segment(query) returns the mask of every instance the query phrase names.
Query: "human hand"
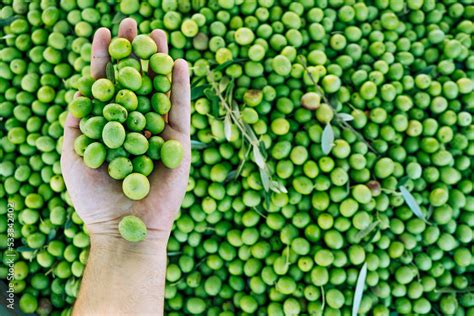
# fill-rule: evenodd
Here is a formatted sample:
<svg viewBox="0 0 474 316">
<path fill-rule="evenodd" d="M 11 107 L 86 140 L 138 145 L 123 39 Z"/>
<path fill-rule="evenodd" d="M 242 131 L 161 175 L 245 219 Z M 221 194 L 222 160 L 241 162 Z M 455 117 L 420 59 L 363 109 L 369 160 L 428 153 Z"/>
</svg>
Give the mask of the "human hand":
<svg viewBox="0 0 474 316">
<path fill-rule="evenodd" d="M 161 136 L 166 140 L 173 139 L 180 141 L 184 149 L 184 157 L 180 166 L 175 169 L 168 169 L 158 162 L 149 178 L 150 182 L 150 193 L 145 199 L 138 201 L 132 201 L 123 194 L 121 186 L 123 182 L 112 179 L 108 174 L 106 165 L 98 169 L 88 168 L 74 150 L 74 141 L 81 133 L 78 126 L 79 121 L 69 113 L 64 128 L 64 137 L 61 161 L 62 172 L 69 195 L 76 210 L 85 223 L 92 238 L 96 235 L 118 237 L 118 223 L 123 216 L 133 214 L 141 218 L 148 227 L 150 239 L 167 240 L 174 220 L 178 212 L 185 193 L 188 180 L 191 156 L 190 133 L 190 88 L 187 62 L 181 59 L 175 62 L 172 77 L 171 101 L 172 105 L 168 118 L 169 122 Z M 95 34 L 92 45 L 91 74 L 94 79 L 105 77 L 106 64 L 111 60 L 108 51 L 108 46 L 111 40 L 111 32 L 105 28 L 99 28 Z M 128 18 L 121 22 L 118 36 L 126 38 L 131 42 L 137 34 L 137 25 L 134 19 Z M 154 30 L 150 35 L 157 45 L 159 52 L 168 53 L 166 34 L 160 30 Z"/>
</svg>

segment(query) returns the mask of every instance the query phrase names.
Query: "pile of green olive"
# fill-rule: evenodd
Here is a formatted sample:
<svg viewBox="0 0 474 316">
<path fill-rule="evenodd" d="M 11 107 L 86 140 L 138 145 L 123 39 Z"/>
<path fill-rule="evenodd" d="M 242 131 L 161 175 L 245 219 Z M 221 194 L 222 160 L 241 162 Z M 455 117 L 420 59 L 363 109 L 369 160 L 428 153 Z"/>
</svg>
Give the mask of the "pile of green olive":
<svg viewBox="0 0 474 316">
<path fill-rule="evenodd" d="M 112 177 L 125 177 L 120 157 L 131 143 L 141 151 L 129 153 L 132 176 L 149 172 L 144 156 L 155 159 L 150 148 L 159 146 L 161 114 L 167 112 L 145 89 L 167 94 L 167 77 L 156 84 L 140 73 L 136 60 L 126 57 L 135 45 L 116 39 L 111 46 L 111 55 L 116 54 L 116 81 L 83 79 L 90 75 L 91 41 L 96 28 L 108 27 L 116 37 L 121 18 L 134 17 L 141 35 L 158 28 L 166 31 L 171 59 L 186 58 L 192 74 L 191 136 L 193 147 L 191 173 L 187 192 L 169 240 L 165 314 L 170 315 L 351 315 L 354 308 L 359 315 L 470 315 L 474 314 L 473 271 L 474 194 L 472 169 L 474 154 L 474 73 L 473 34 L 474 6 L 470 0 L 191 0 L 31 0 L 3 0 L 0 15 L 0 280 L 9 278 L 9 258 L 14 258 L 14 289 L 23 313 L 70 316 L 88 254 L 89 239 L 64 187 L 59 160 L 68 105 L 72 113 L 86 118 L 81 127 L 83 141 L 75 146 L 92 168 L 108 161 Z M 145 34 L 136 49 L 152 62 L 155 50 Z M 136 125 L 141 122 L 139 111 L 157 132 L 147 140 Z M 9 250 L 7 214 L 13 214 L 14 249 Z M 362 293 L 357 281 L 366 266 L 361 303 L 354 299 Z M 109 132 L 87 135 L 106 125 Z M 73 99 L 77 90 L 83 95 Z"/>
</svg>

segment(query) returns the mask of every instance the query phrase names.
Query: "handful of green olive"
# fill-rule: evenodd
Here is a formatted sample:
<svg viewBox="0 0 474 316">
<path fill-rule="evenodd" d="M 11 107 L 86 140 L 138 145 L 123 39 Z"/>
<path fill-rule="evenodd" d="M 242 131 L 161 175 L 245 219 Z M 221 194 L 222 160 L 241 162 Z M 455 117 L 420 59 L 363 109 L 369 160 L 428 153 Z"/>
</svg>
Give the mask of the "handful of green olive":
<svg viewBox="0 0 474 316">
<path fill-rule="evenodd" d="M 80 119 L 80 128 L 82 135 L 77 138 L 74 145 L 76 153 L 81 156 L 88 167 L 96 169 L 108 162 L 108 174 L 114 179 L 123 181 L 122 187 L 125 195 L 132 200 L 140 200 L 146 197 L 150 190 L 150 184 L 147 177 L 153 172 L 156 162 L 160 161 L 166 168 L 177 168 L 183 157 L 182 144 L 175 140 L 166 140 L 159 135 L 166 129 L 166 116 L 172 106 L 168 95 L 171 88 L 171 78 L 174 62 L 169 55 L 157 52 L 157 46 L 153 39 L 146 35 L 139 35 L 131 42 L 124 38 L 115 38 L 111 41 L 108 50 L 113 62 L 107 65 L 107 78 L 93 79 L 89 77 L 82 77 L 78 86 L 80 95 L 72 100 L 68 109 L 75 117 Z"/>
</svg>

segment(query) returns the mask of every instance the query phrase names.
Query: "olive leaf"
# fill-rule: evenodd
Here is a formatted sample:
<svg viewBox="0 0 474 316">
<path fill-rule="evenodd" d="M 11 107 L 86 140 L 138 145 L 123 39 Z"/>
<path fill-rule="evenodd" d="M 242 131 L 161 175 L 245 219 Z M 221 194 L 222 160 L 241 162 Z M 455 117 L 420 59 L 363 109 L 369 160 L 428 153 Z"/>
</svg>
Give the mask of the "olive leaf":
<svg viewBox="0 0 474 316">
<path fill-rule="evenodd" d="M 8 38 L 13 38 L 16 36 L 13 34 L 6 34 L 8 35 L 4 35 L 4 36 L 0 38 L 3 40 L 10 39 Z"/>
<path fill-rule="evenodd" d="M 288 193 L 288 192 L 285 186 L 279 182 L 275 180 L 272 180 L 271 182 L 270 189 L 275 192 L 278 193 Z"/>
<path fill-rule="evenodd" d="M 407 176 L 405 176 L 401 178 L 400 179 L 398 182 L 398 186 L 401 187 L 399 186 L 404 186 L 408 181 L 410 178 Z"/>
<path fill-rule="evenodd" d="M 330 152 L 332 148 L 334 141 L 334 132 L 330 123 L 328 123 L 325 127 L 323 131 L 322 138 L 322 150 L 325 155 L 328 155 Z"/>
<path fill-rule="evenodd" d="M 48 235 L 48 241 L 49 241 L 53 240 L 56 236 L 57 234 L 57 230 L 51 230 Z"/>
<path fill-rule="evenodd" d="M 238 173 L 237 174 L 238 170 L 233 170 L 229 172 L 226 177 L 224 181 L 224 183 L 228 183 L 229 181 L 233 180 L 237 177 Z"/>
<path fill-rule="evenodd" d="M 259 169 L 260 173 L 261 180 L 265 191 L 269 191 L 270 189 L 270 184 L 271 180 L 268 174 L 265 169 Z"/>
<path fill-rule="evenodd" d="M 2 19 L 0 19 L 0 27 L 8 26 L 9 25 L 14 21 L 19 18 L 17 17 L 19 16 L 10 16 L 10 17 Z"/>
<path fill-rule="evenodd" d="M 422 212 L 420 207 L 417 202 L 413 196 L 404 186 L 400 186 L 399 189 L 406 203 L 410 209 L 415 215 L 426 223 L 427 223 L 427 221 L 423 213 Z"/>
<path fill-rule="evenodd" d="M 19 253 L 26 252 L 30 252 L 35 251 L 35 249 L 25 246 L 21 246 L 17 248 L 16 247 L 16 251 L 21 252 Z"/>
<path fill-rule="evenodd" d="M 266 165 L 265 160 L 263 156 L 260 151 L 259 147 L 255 145 L 253 145 L 253 152 L 254 158 L 256 163 L 260 169 L 264 169 Z"/>
<path fill-rule="evenodd" d="M 217 113 L 220 110 L 225 113 L 224 122 L 224 133 L 228 141 L 230 141 L 231 131 L 231 127 L 234 125 L 242 136 L 242 148 L 246 142 L 249 144 L 248 151 L 238 169 L 237 174 L 239 174 L 251 149 L 253 152 L 253 157 L 255 162 L 259 168 L 261 176 L 262 185 L 265 190 L 265 198 L 264 205 L 268 208 L 270 204 L 270 191 L 279 192 L 287 191 L 280 183 L 273 181 L 271 171 L 267 164 L 265 159 L 266 155 L 266 150 L 264 145 L 257 137 L 251 126 L 243 121 L 241 117 L 238 103 L 232 99 L 232 92 L 234 88 L 234 81 L 225 76 L 218 81 L 214 79 L 216 78 L 209 72 L 208 77 L 210 88 L 204 90 L 204 94 L 210 98 L 217 98 L 218 108 Z"/>
<path fill-rule="evenodd" d="M 367 275 L 367 262 L 365 262 L 360 271 L 358 277 L 355 290 L 353 302 L 352 316 L 356 316 L 358 313 L 364 290 L 366 277 Z"/>
<path fill-rule="evenodd" d="M 122 14 L 124 13 L 118 12 L 117 12 L 114 17 L 112 21 L 112 24 L 119 24 L 125 17 L 126 19 L 126 15 Z"/>
<path fill-rule="evenodd" d="M 67 229 L 71 227 L 73 223 L 71 218 L 69 217 L 66 221 L 64 225 L 64 228 Z"/>
<path fill-rule="evenodd" d="M 232 123 L 231 118 L 229 114 L 227 114 L 224 119 L 224 131 L 225 137 L 227 141 L 231 141 L 232 133 Z"/>
<path fill-rule="evenodd" d="M 198 150 L 207 148 L 208 146 L 209 148 L 209 144 L 204 143 L 196 140 L 191 140 L 191 148 L 194 149 Z"/>
<path fill-rule="evenodd" d="M 323 314 L 325 308 L 326 302 L 325 291 L 323 286 L 321 286 L 321 295 L 322 299 L 321 310 L 321 314 Z"/>
<path fill-rule="evenodd" d="M 207 84 L 202 84 L 191 88 L 191 100 L 193 101 L 204 96 L 204 90 L 210 86 Z"/>
<path fill-rule="evenodd" d="M 418 72 L 418 74 L 428 74 L 426 75 L 433 74 L 431 73 L 435 70 L 436 66 L 432 65 L 430 65 Z"/>
<path fill-rule="evenodd" d="M 226 76 L 224 76 L 219 82 L 219 90 L 222 94 L 227 89 L 230 83 L 230 79 Z"/>
<path fill-rule="evenodd" d="M 374 222 L 373 222 L 370 224 L 365 228 L 359 231 L 355 236 L 355 237 L 357 240 L 361 240 L 370 234 L 373 230 L 377 228 L 381 222 L 382 221 L 378 220 Z"/>
<path fill-rule="evenodd" d="M 462 289 L 455 289 L 448 287 L 446 287 L 438 289 L 434 289 L 434 292 L 439 293 L 457 294 L 458 293 L 472 293 L 474 290 L 474 286 L 473 286 Z"/>
<path fill-rule="evenodd" d="M 264 191 L 264 205 L 266 209 L 269 209 L 270 208 L 271 196 L 269 192 L 270 191 Z"/>
<path fill-rule="evenodd" d="M 337 117 L 341 120 L 345 122 L 354 120 L 354 118 L 351 114 L 343 113 L 337 113 Z"/>
<path fill-rule="evenodd" d="M 240 58 L 232 60 L 226 62 L 222 64 L 221 64 L 213 69 L 215 71 L 220 71 L 225 69 L 231 65 L 234 64 L 241 63 L 247 60 L 246 58 Z"/>
<path fill-rule="evenodd" d="M 114 83 L 115 83 L 115 72 L 113 64 L 110 62 L 108 62 L 106 66 L 106 75 L 107 79 L 108 79 Z"/>
</svg>

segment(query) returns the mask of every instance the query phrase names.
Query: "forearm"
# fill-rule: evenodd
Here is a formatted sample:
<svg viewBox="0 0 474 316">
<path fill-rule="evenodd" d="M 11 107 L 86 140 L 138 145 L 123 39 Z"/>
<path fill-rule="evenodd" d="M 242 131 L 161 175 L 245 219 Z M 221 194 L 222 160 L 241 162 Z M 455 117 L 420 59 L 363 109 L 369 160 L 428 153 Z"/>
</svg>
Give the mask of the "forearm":
<svg viewBox="0 0 474 316">
<path fill-rule="evenodd" d="M 164 290 L 167 258 L 166 251 L 167 239 L 149 237 L 146 241 L 134 244 L 116 237 L 99 237 L 91 237 L 91 250 L 78 298 L 74 307 L 74 315 L 162 315 L 164 306 Z"/>
</svg>

